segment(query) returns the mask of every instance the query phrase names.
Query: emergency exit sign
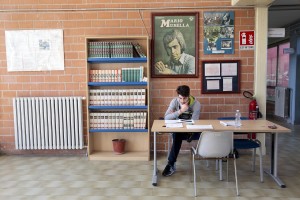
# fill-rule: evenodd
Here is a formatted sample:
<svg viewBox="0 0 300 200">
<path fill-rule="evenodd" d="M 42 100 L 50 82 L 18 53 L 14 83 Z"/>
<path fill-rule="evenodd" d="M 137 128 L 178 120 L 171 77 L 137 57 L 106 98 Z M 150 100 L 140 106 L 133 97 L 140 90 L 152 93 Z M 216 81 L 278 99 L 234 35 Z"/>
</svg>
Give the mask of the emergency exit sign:
<svg viewBox="0 0 300 200">
<path fill-rule="evenodd" d="M 243 50 L 254 50 L 255 40 L 255 32 L 251 30 L 246 30 L 244 31 L 240 31 L 239 34 L 239 44 L 240 48 L 238 49 Z"/>
</svg>

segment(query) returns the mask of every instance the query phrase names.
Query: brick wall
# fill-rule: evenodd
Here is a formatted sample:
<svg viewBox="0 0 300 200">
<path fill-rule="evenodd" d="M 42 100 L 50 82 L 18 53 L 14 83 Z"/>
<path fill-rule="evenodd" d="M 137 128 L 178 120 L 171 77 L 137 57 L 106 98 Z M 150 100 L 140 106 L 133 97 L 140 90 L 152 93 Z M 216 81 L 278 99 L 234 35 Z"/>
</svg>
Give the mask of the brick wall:
<svg viewBox="0 0 300 200">
<path fill-rule="evenodd" d="M 84 0 L 68 0 L 63 4 L 58 0 L 44 0 L 37 3 L 33 0 L 10 0 L 1 3 L 0 8 L 0 151 L 11 154 L 20 153 L 14 150 L 14 135 L 12 97 L 33 96 L 86 96 L 87 86 L 86 81 L 85 36 L 126 35 L 151 35 L 151 12 L 199 12 L 199 70 L 201 74 L 201 60 L 210 60 L 235 59 L 241 60 L 241 91 L 248 90 L 253 91 L 254 69 L 254 51 L 238 51 L 238 34 L 240 30 L 254 30 L 254 9 L 248 8 L 232 8 L 230 0 L 201 0 L 195 1 L 189 0 L 185 1 L 177 0 L 158 0 L 154 2 L 149 0 L 114 0 L 106 1 Z M 64 29 L 65 71 L 25 72 L 7 72 L 5 40 L 5 30 L 22 30 L 25 29 Z M 176 96 L 175 89 L 179 84 L 188 84 L 191 88 L 191 93 L 202 103 L 201 119 L 214 119 L 221 116 L 232 116 L 235 109 L 241 109 L 243 117 L 247 115 L 249 100 L 244 98 L 242 94 L 228 94 L 224 95 L 218 94 L 213 95 L 201 94 L 201 76 L 197 78 L 177 79 L 173 78 L 152 78 L 150 95 L 151 122 L 163 115 L 171 99 Z M 235 10 L 235 53 L 231 55 L 203 55 L 203 11 L 226 11 Z M 166 136 L 158 136 L 158 150 L 166 150 Z M 86 128 L 86 108 L 84 108 L 84 124 Z M 83 106 L 86 107 L 86 101 Z M 87 131 L 85 127 L 85 136 Z"/>
</svg>

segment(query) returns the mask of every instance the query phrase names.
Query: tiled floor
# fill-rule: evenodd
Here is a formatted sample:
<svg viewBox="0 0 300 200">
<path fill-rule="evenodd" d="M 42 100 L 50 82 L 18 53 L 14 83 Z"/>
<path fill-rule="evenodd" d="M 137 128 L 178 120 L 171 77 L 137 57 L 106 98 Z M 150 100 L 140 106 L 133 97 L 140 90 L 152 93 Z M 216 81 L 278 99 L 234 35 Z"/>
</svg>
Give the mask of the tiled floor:
<svg viewBox="0 0 300 200">
<path fill-rule="evenodd" d="M 177 200 L 196 199 L 283 199 L 300 199 L 300 191 L 299 187 L 300 183 L 300 127 L 294 126 L 292 134 L 281 134 L 279 137 L 279 175 L 288 188 L 281 188 L 265 173 L 265 183 L 259 183 L 259 165 L 256 172 L 251 172 L 249 152 L 240 152 L 240 157 L 237 161 L 240 196 L 236 198 L 233 173 L 230 173 L 229 181 L 218 181 L 218 175 L 214 168 L 214 162 L 207 168 L 204 163 L 198 163 L 198 197 L 193 198 L 193 185 L 189 178 L 189 160 L 188 155 L 184 154 L 180 155 L 177 165 L 177 171 L 172 177 L 159 177 L 159 185 L 155 187 L 151 185 L 153 161 L 145 162 L 88 161 L 86 157 L 65 157 L 13 156 L 0 156 L 0 199 L 7 200 L 28 199 L 32 200 L 51 199 L 87 199 L 119 199 L 126 200 L 141 199 L 145 200 L 152 199 L 158 200 L 167 199 Z M 165 165 L 166 155 L 159 156 L 158 166 L 161 172 Z M 268 151 L 266 156 L 264 156 L 265 167 L 269 166 Z M 267 136 L 267 145 L 269 140 Z"/>
</svg>

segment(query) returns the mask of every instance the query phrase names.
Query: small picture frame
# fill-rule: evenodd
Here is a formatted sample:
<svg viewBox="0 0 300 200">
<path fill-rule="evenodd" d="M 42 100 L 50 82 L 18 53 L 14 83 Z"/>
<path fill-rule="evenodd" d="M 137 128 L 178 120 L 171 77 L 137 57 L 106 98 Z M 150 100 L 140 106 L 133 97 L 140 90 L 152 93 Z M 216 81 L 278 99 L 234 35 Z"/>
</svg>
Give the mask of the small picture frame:
<svg viewBox="0 0 300 200">
<path fill-rule="evenodd" d="M 152 54 L 151 73 L 152 77 L 163 78 L 197 77 L 198 77 L 198 39 L 199 35 L 198 24 L 198 20 L 199 16 L 198 12 L 186 12 L 182 13 L 152 13 Z"/>
<path fill-rule="evenodd" d="M 240 61 L 238 60 L 225 60 L 221 61 L 202 61 L 202 94 L 206 94 L 233 93 L 240 93 Z"/>
</svg>

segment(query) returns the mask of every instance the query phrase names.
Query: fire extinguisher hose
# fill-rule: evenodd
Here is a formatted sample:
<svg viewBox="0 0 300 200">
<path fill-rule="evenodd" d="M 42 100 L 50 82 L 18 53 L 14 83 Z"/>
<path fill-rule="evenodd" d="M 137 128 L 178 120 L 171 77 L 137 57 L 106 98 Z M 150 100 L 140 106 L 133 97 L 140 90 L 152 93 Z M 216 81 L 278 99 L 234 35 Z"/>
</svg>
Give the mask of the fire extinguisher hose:
<svg viewBox="0 0 300 200">
<path fill-rule="evenodd" d="M 248 98 L 253 99 L 253 94 L 252 93 L 248 91 L 244 91 L 243 94 L 244 97 Z"/>
</svg>

